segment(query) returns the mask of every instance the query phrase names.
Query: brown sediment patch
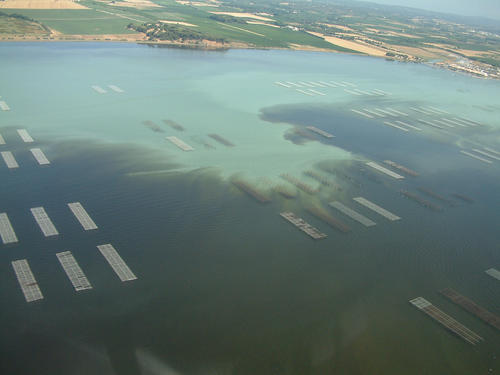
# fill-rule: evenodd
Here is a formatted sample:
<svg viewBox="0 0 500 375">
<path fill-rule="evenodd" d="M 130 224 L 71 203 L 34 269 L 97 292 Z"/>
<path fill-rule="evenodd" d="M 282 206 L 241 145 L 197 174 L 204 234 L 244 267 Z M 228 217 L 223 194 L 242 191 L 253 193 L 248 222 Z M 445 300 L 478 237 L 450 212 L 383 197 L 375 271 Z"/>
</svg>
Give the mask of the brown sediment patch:
<svg viewBox="0 0 500 375">
<path fill-rule="evenodd" d="M 439 58 L 444 57 L 442 56 L 448 52 L 434 48 L 424 48 L 412 47 L 396 45 L 390 45 L 391 49 L 405 54 L 410 55 L 416 56 L 424 58 Z"/>
<path fill-rule="evenodd" d="M 387 51 L 377 47 L 362 43 L 363 42 L 346 40 L 340 38 L 331 36 L 327 36 L 323 34 L 314 32 L 308 32 L 309 34 L 323 38 L 326 41 L 334 45 L 349 49 L 363 53 L 373 56 L 385 56 Z"/>
<path fill-rule="evenodd" d="M 141 9 L 142 8 L 155 8 L 162 7 L 162 6 L 152 2 L 153 1 L 145 0 L 121 0 L 123 1 L 113 2 L 109 2 L 108 5 L 115 6 L 128 7 Z"/>
<path fill-rule="evenodd" d="M 88 8 L 71 0 L 4 0 L 0 2 L 0 8 L 5 9 L 88 9 Z"/>
<path fill-rule="evenodd" d="M 179 0 L 175 0 L 178 4 L 185 5 L 195 6 L 202 7 L 218 7 L 220 6 L 218 1 L 214 1 L 210 0 L 207 2 L 189 1 Z"/>
<path fill-rule="evenodd" d="M 256 19 L 262 21 L 274 21 L 274 20 L 270 18 L 257 15 L 250 13 L 229 12 L 216 11 L 209 12 L 213 14 L 225 15 L 234 16 L 232 17 L 247 18 Z"/>
<path fill-rule="evenodd" d="M 198 25 L 192 24 L 186 22 L 178 21 L 161 20 L 158 22 L 169 24 L 174 24 L 178 25 L 194 27 L 198 27 Z"/>
<path fill-rule="evenodd" d="M 332 52 L 332 49 L 320 48 L 313 46 L 307 45 L 303 45 L 290 43 L 288 47 L 294 50 L 311 51 L 319 51 Z"/>
</svg>

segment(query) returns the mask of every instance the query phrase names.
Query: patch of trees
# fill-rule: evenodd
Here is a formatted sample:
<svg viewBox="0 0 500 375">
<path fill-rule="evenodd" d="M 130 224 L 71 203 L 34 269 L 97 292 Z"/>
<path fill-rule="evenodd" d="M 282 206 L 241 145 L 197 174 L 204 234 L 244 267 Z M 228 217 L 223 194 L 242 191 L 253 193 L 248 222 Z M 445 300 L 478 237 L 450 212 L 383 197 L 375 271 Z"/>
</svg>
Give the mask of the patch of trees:
<svg viewBox="0 0 500 375">
<path fill-rule="evenodd" d="M 43 28 L 46 32 L 50 32 L 50 30 L 48 27 L 32 18 L 26 16 L 21 14 L 13 13 L 11 14 L 0 11 L 0 17 L 5 17 L 17 19 L 22 20 L 28 22 L 34 23 L 38 25 Z"/>
<path fill-rule="evenodd" d="M 227 23 L 233 23 L 246 24 L 246 21 L 240 18 L 234 17 L 235 16 L 216 14 L 212 14 L 209 18 L 218 22 Z"/>
<path fill-rule="evenodd" d="M 223 38 L 216 38 L 210 35 L 176 25 L 173 25 L 161 23 L 147 23 L 140 25 L 136 25 L 131 22 L 128 26 L 129 29 L 137 31 L 146 34 L 149 40 L 154 41 L 154 40 L 167 41 L 178 41 L 182 42 L 187 41 L 198 41 L 207 40 L 222 43 L 227 41 Z"/>
</svg>

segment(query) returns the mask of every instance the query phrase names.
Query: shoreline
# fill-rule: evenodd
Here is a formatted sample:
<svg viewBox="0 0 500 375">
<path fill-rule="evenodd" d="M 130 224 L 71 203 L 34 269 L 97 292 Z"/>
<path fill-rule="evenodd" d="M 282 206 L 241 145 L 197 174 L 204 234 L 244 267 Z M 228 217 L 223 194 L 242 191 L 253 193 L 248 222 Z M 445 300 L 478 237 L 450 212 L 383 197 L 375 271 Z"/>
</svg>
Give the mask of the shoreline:
<svg viewBox="0 0 500 375">
<path fill-rule="evenodd" d="M 34 37 L 0 36 L 0 43 L 39 42 L 62 42 L 103 43 L 116 43 L 135 44 L 155 46 L 167 48 L 194 49 L 205 51 L 226 51 L 232 49 L 277 50 L 303 51 L 306 52 L 323 52 L 347 55 L 371 57 L 396 62 L 396 61 L 417 64 L 424 64 L 436 69 L 443 69 L 452 72 L 489 80 L 500 80 L 500 77 L 486 76 L 472 72 L 456 69 L 453 63 L 442 61 L 431 63 L 424 61 L 419 62 L 415 61 L 402 61 L 386 56 L 373 55 L 359 52 L 360 53 L 347 52 L 305 45 L 292 44 L 289 48 L 271 47 L 269 48 L 257 47 L 243 43 L 222 43 L 206 40 L 193 42 L 152 41 L 142 38 L 132 37 L 134 34 L 114 34 L 110 35 L 87 35 L 69 36 L 65 37 L 57 36 Z"/>
</svg>

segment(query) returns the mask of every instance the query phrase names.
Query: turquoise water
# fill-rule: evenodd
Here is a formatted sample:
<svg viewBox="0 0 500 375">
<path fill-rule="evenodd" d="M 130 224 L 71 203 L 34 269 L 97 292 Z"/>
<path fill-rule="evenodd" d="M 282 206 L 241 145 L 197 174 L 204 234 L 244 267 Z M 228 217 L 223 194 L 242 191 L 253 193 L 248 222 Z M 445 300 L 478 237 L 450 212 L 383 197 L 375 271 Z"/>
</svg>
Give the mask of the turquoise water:
<svg viewBox="0 0 500 375">
<path fill-rule="evenodd" d="M 436 291 L 449 286 L 500 315 L 500 284 L 483 272 L 490 267 L 500 268 L 497 227 L 500 202 L 500 161 L 487 164 L 463 155 L 458 151 L 485 147 L 500 150 L 499 83 L 412 64 L 403 64 L 356 56 L 291 51 L 246 51 L 209 52 L 114 44 L 37 43 L 0 45 L 1 95 L 12 111 L 0 113 L 0 132 L 7 142 L 0 150 L 12 150 L 21 167 L 13 172 L 1 164 L 2 196 L 0 212 L 7 212 L 21 242 L 1 248 L 0 275 L 1 321 L 0 362 L 4 373 L 75 374 L 88 373 L 111 374 L 499 374 L 499 333 L 438 295 Z M 421 295 L 485 338 L 476 348 L 460 340 L 408 304 L 408 300 Z M 95 289 L 76 294 L 58 264 L 54 253 L 71 249 Z M 46 299 L 26 304 L 9 262 L 27 258 Z M 340 87 L 314 88 L 327 95 L 309 96 L 274 82 L 347 81 L 361 90 L 383 90 L 388 96 L 353 95 Z M 410 115 L 403 120 L 422 127 L 422 131 L 404 132 L 384 125 L 385 118 L 370 119 L 354 114 L 350 109 L 390 107 Z M 111 242 L 140 279 L 122 285 L 94 246 Z M 428 188 L 456 202 L 454 208 L 430 197 L 425 198 L 445 208 L 438 214 L 400 196 L 399 189 L 415 191 L 419 186 Z M 419 172 L 421 176 L 398 181 L 366 169 L 363 162 L 393 160 Z M 329 238 L 315 243 L 277 215 L 290 209 L 327 234 Z M 43 239 L 28 210 L 43 204 L 61 234 L 57 239 Z M 340 200 L 378 222 L 376 227 L 365 228 L 327 207 L 330 200 Z M 52 163 L 47 169 L 37 166 L 14 129 L 26 128 Z M 311 205 L 321 206 L 353 228 L 350 234 L 339 233 L 304 210 Z M 73 218 L 65 203 L 81 201 L 98 225 L 100 230 L 86 234 Z M 350 198 L 361 195 L 400 215 L 403 220 L 391 223 L 353 203 Z M 442 118 L 464 117 L 482 124 L 477 127 L 436 129 L 417 122 Z M 234 175 L 247 180 L 273 201 L 263 206 L 237 189 L 230 181 Z M 314 195 L 303 193 L 278 176 L 285 172 L 320 190 Z M 342 190 L 323 187 L 302 172 L 313 169 L 334 180 Z M 196 149 L 185 153 L 164 138 L 173 134 Z M 325 164 L 360 182 L 361 186 L 321 170 Z M 306 132 L 310 124 L 337 136 L 329 140 Z M 289 201 L 272 190 L 281 184 L 298 196 Z M 449 114 L 423 115 L 409 108 L 435 107 Z M 472 205 L 452 198 L 451 193 L 462 193 L 476 200 Z M 236 145 L 228 148 L 208 136 L 214 132 Z M 169 119 L 185 127 L 181 132 L 161 122 Z M 154 131 L 142 122 L 153 121 L 161 131 Z M 108 92 L 99 95 L 91 86 L 99 85 Z M 112 92 L 107 85 L 118 85 L 124 93 Z"/>
</svg>

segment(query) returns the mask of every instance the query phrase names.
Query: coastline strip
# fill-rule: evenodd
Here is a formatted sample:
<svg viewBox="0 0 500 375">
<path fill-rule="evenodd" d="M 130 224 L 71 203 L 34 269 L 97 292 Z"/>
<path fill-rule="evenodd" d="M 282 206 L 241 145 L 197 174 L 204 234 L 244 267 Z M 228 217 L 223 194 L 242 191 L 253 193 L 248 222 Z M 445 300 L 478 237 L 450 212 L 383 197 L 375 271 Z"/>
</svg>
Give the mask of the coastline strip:
<svg viewBox="0 0 500 375">
<path fill-rule="evenodd" d="M 137 278 L 135 274 L 131 270 L 111 244 L 105 244 L 103 245 L 98 245 L 97 247 L 98 249 L 115 272 L 122 282 L 136 280 Z"/>
<path fill-rule="evenodd" d="M 31 302 L 43 299 L 43 295 L 40 289 L 32 272 L 26 259 L 11 261 L 11 263 L 13 268 L 17 279 L 26 300 L 26 302 Z"/>
</svg>

